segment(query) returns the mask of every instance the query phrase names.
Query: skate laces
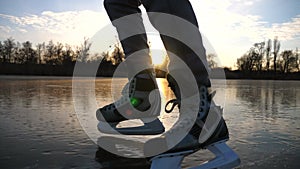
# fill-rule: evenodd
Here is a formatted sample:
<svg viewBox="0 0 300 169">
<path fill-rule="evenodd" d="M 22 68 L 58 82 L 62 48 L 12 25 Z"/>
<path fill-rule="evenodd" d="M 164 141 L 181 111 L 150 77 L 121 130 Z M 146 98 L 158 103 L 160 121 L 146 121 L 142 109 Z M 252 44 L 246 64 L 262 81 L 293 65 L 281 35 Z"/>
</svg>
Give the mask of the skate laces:
<svg viewBox="0 0 300 169">
<path fill-rule="evenodd" d="M 178 107 L 180 107 L 180 101 L 177 99 L 171 99 L 173 100 L 170 100 L 166 103 L 165 108 L 165 112 L 167 113 L 171 113 L 178 104 Z M 171 107 L 169 110 L 168 108 L 171 103 Z"/>
<path fill-rule="evenodd" d="M 215 91 L 210 94 L 208 94 L 208 90 L 207 87 L 203 86 L 202 85 L 199 89 L 200 100 L 199 107 L 199 113 L 201 117 L 202 118 L 208 110 L 210 106 L 210 102 L 216 93 L 216 91 Z M 165 106 L 165 112 L 167 113 L 171 113 L 177 105 L 178 106 L 180 110 L 180 105 L 181 99 L 177 98 L 176 99 L 172 99 L 167 102 Z M 175 86 L 171 85 L 168 86 L 173 90 L 174 93 Z M 170 109 L 167 108 L 170 107 Z"/>
<path fill-rule="evenodd" d="M 171 89 L 175 95 L 176 97 L 176 99 L 172 99 L 167 102 L 165 106 L 165 112 L 167 113 L 171 113 L 177 105 L 180 109 L 180 92 L 178 87 L 176 86 L 178 86 L 176 82 L 171 76 L 167 76 L 167 79 L 169 83 L 169 85 L 168 85 Z M 171 107 L 169 110 L 168 108 L 170 104 L 171 106 Z"/>
</svg>

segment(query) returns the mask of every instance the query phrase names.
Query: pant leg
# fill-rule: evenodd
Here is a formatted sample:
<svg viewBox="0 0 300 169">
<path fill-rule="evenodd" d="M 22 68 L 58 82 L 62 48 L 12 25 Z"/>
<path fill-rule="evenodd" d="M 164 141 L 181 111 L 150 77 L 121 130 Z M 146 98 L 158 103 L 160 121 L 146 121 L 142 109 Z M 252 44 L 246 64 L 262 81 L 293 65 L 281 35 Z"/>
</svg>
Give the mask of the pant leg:
<svg viewBox="0 0 300 169">
<path fill-rule="evenodd" d="M 203 85 L 210 86 L 210 81 L 208 76 L 209 72 L 206 56 L 206 52 L 203 44 L 201 35 L 198 29 L 198 25 L 197 20 L 189 0 L 142 0 L 142 3 L 148 13 L 149 19 L 153 26 L 160 32 L 162 40 L 167 51 L 169 56 L 173 53 L 186 63 L 192 72 L 196 80 L 199 85 Z M 169 72 L 180 72 L 184 77 L 184 73 L 181 67 L 178 67 L 177 61 L 178 59 L 170 57 Z M 164 21 L 163 17 L 157 14 L 151 12 L 164 13 L 176 16 L 175 18 L 167 17 Z M 190 26 L 183 25 L 182 22 L 178 21 L 177 17 L 179 17 L 189 22 Z M 167 31 L 171 32 L 170 35 L 166 35 Z M 169 36 L 173 34 L 177 37 Z"/>
<path fill-rule="evenodd" d="M 143 23 L 140 9 L 138 8 L 141 4 L 139 0 L 104 0 L 104 6 L 110 19 L 117 30 L 119 38 L 121 42 L 125 55 L 126 60 L 125 61 L 126 65 L 128 69 L 129 79 L 136 73 L 135 69 L 138 70 L 143 67 L 152 67 L 152 62 L 151 58 L 149 54 L 149 48 L 145 29 Z M 139 52 L 133 55 L 131 55 L 136 52 Z"/>
</svg>

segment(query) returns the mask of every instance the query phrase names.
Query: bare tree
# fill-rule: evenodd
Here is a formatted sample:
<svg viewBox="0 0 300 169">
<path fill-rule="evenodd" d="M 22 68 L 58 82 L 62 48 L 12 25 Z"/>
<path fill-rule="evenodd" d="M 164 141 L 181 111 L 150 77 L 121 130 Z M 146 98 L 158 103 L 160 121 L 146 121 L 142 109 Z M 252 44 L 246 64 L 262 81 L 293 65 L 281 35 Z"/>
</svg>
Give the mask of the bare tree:
<svg viewBox="0 0 300 169">
<path fill-rule="evenodd" d="M 124 59 L 125 55 L 119 42 L 115 44 L 114 49 L 114 50 L 111 55 L 113 56 L 111 56 L 112 60 L 112 63 L 115 65 L 121 63 Z"/>
<path fill-rule="evenodd" d="M 213 53 L 207 55 L 207 60 L 208 64 L 211 69 L 218 67 L 218 65 L 216 61 L 215 60 L 216 56 L 217 58 L 216 54 L 211 54 Z"/>
<path fill-rule="evenodd" d="M 296 60 L 297 64 L 297 69 L 299 73 L 300 70 L 300 59 L 299 55 L 298 48 L 296 48 L 295 55 L 295 57 L 297 61 Z"/>
<path fill-rule="evenodd" d="M 273 61 L 275 61 L 273 63 L 274 67 L 274 71 L 276 74 L 276 70 L 277 66 L 276 63 L 277 59 L 276 61 L 280 48 L 280 43 L 277 36 L 276 38 L 275 36 L 274 42 L 273 40 L 274 43 L 274 47 L 273 45 L 274 49 L 274 53 L 273 51 L 274 57 Z"/>
<path fill-rule="evenodd" d="M 270 62 L 271 58 L 270 57 L 271 53 L 272 43 L 271 39 L 269 39 L 266 47 L 266 68 L 268 72 L 270 67 Z"/>
<path fill-rule="evenodd" d="M 44 53 L 45 55 L 45 43 L 40 43 L 36 45 L 36 50 L 37 58 L 37 62 L 38 64 L 42 64 L 43 58 Z"/>
<path fill-rule="evenodd" d="M 253 53 L 252 51 L 253 57 L 252 55 L 254 62 L 255 66 L 257 71 L 262 71 L 262 67 L 263 57 L 265 52 L 264 45 L 265 47 L 265 42 L 259 42 L 261 43 L 256 43 L 254 44 Z"/>
<path fill-rule="evenodd" d="M 78 56 L 77 60 L 83 62 L 87 62 L 89 59 L 89 54 L 90 56 L 89 52 L 91 45 L 91 43 L 90 43 L 88 38 L 84 38 L 84 41 L 80 48 L 77 49 Z"/>
<path fill-rule="evenodd" d="M 46 52 L 44 56 L 45 60 L 47 64 L 54 64 L 53 61 L 53 59 L 55 55 L 55 45 L 51 39 L 51 42 L 50 40 L 46 46 Z"/>
<path fill-rule="evenodd" d="M 67 44 L 65 46 L 65 50 L 63 51 L 62 58 L 62 64 L 67 64 L 67 65 L 72 63 L 72 62 L 76 61 L 76 57 L 77 57 L 74 51 L 73 51 L 71 46 Z"/>
<path fill-rule="evenodd" d="M 54 64 L 59 65 L 63 63 L 63 48 L 64 48 L 63 44 L 58 42 L 55 46 L 55 54 L 53 60 Z"/>
<path fill-rule="evenodd" d="M 262 70 L 263 56 L 265 51 L 264 47 L 265 43 L 263 42 L 259 42 L 261 43 L 256 43 L 251 47 L 249 51 L 240 58 L 237 61 L 237 65 L 239 69 L 239 70 L 246 71 L 260 71 Z"/>
<path fill-rule="evenodd" d="M 287 73 L 288 73 L 290 68 L 289 69 L 291 60 L 293 54 L 291 50 L 286 50 L 284 51 L 283 51 L 281 55 L 282 55 L 282 61 L 283 59 L 282 64 L 283 65 L 280 65 L 282 72 Z"/>
<path fill-rule="evenodd" d="M 23 43 L 22 42 L 22 47 L 20 51 L 20 59 L 21 63 L 36 63 L 37 61 L 36 52 L 33 48 L 32 50 L 32 43 L 28 41 L 27 41 Z"/>
<path fill-rule="evenodd" d="M 298 62 L 298 57 L 296 53 L 295 53 L 291 50 L 286 50 L 281 53 L 283 61 L 283 66 L 282 64 L 283 70 L 281 70 L 285 73 L 288 73 L 294 71 L 299 71 Z"/>
<path fill-rule="evenodd" d="M 14 60 L 13 56 L 15 45 L 16 47 L 16 42 L 15 44 L 14 39 L 10 38 L 6 39 L 3 43 L 4 43 L 3 46 L 3 51 L 4 57 L 3 55 L 3 60 L 4 64 L 6 62 L 12 62 L 10 61 Z"/>
<path fill-rule="evenodd" d="M 0 41 L 0 61 L 3 62 L 4 62 L 4 44 L 3 46 L 2 41 Z"/>
<path fill-rule="evenodd" d="M 237 66 L 239 70 L 244 71 L 252 71 L 252 66 L 253 66 L 251 58 L 250 59 L 249 54 L 244 54 L 243 56 L 237 59 Z"/>
</svg>

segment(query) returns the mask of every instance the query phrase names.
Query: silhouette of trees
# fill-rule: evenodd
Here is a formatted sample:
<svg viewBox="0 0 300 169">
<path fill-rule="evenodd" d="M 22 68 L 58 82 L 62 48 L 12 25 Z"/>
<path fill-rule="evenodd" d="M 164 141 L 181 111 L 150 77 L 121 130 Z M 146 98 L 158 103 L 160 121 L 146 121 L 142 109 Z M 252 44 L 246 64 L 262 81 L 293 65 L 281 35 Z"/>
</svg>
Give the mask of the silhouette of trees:
<svg viewBox="0 0 300 169">
<path fill-rule="evenodd" d="M 74 62 L 76 61 L 76 57 L 74 56 L 76 56 L 74 51 L 73 51 L 71 46 L 66 44 L 65 46 L 65 50 L 63 50 L 62 55 L 62 64 L 66 65 L 70 65 Z"/>
<path fill-rule="evenodd" d="M 53 62 L 55 51 L 55 46 L 52 40 L 46 45 L 46 50 L 45 52 L 44 59 L 47 64 L 54 64 Z"/>
<path fill-rule="evenodd" d="M 291 50 L 286 50 L 280 53 L 279 54 L 280 47 L 280 43 L 277 37 L 276 36 L 273 42 L 273 52 L 271 51 L 272 49 L 272 43 L 271 39 L 269 39 L 266 46 L 265 47 L 265 42 L 256 43 L 251 47 L 249 51 L 241 57 L 237 59 L 237 66 L 239 70 L 246 72 L 263 72 L 261 71 L 266 70 L 269 71 L 273 66 L 273 71 L 276 72 L 279 70 L 280 72 L 285 73 L 295 72 L 300 70 L 300 66 L 299 68 L 300 63 L 298 49 L 294 52 Z M 271 65 L 271 61 L 273 58 L 273 65 Z M 271 57 L 272 55 L 273 53 L 273 57 Z M 266 63 L 265 65 L 262 63 Z"/>
<path fill-rule="evenodd" d="M 87 40 L 89 39 L 85 38 L 83 43 L 80 48 L 77 49 L 78 56 L 77 61 L 84 62 L 88 62 L 89 60 L 90 53 L 89 52 L 91 45 L 91 43 Z"/>
<path fill-rule="evenodd" d="M 104 76 L 112 76 L 114 71 L 119 63 L 124 60 L 124 54 L 120 44 L 115 44 L 111 51 L 104 52 L 100 54 L 99 53 L 91 54 L 90 50 L 91 46 L 89 39 L 85 38 L 82 44 L 78 46 L 73 46 L 66 44 L 58 43 L 60 42 L 54 43 L 52 40 L 47 43 L 39 43 L 35 46 L 29 41 L 21 43 L 17 42 L 12 38 L 7 38 L 9 39 L 0 42 L 0 74 L 37 75 L 72 75 L 74 69 L 75 63 L 82 64 L 86 66 L 94 66 L 98 65 L 101 60 L 100 66 L 102 70 L 98 70 L 97 75 Z M 83 73 L 82 75 L 88 75 Z"/>
<path fill-rule="evenodd" d="M 243 56 L 237 59 L 237 66 L 239 70 L 247 72 L 250 71 L 252 71 L 253 63 L 251 62 L 253 62 L 251 57 L 249 57 L 249 54 L 244 54 Z"/>
<path fill-rule="evenodd" d="M 16 60 L 13 57 L 14 51 L 16 46 L 16 42 L 15 44 L 14 39 L 10 38 L 6 39 L 8 40 L 3 41 L 2 54 L 2 62 L 6 63 Z"/>
<path fill-rule="evenodd" d="M 286 50 L 281 53 L 282 59 L 280 62 L 281 64 L 280 63 L 280 68 L 281 72 L 285 73 L 289 73 L 289 72 L 298 70 L 299 72 L 298 61 L 297 55 L 294 54 L 292 50 Z"/>
<path fill-rule="evenodd" d="M 120 43 L 118 41 L 114 46 L 114 48 L 111 54 L 108 54 L 105 58 L 109 61 L 111 61 L 113 65 L 117 65 L 123 61 L 124 61 L 125 57 L 125 55 L 122 48 Z"/>
<path fill-rule="evenodd" d="M 90 56 L 89 49 L 90 51 L 91 44 L 88 39 L 84 39 L 84 40 L 80 47 L 73 47 L 67 44 L 63 45 L 62 43 L 54 43 L 52 40 L 47 43 L 39 43 L 34 47 L 32 43 L 28 41 L 22 43 L 16 42 L 13 38 L 9 38 L 3 41 L 0 41 L 0 63 L 23 64 L 37 64 L 58 65 L 71 64 L 77 62 L 75 61 L 82 62 L 87 62 L 91 60 L 91 57 L 94 59 L 101 59 L 101 57 L 97 54 Z"/>
<path fill-rule="evenodd" d="M 299 73 L 300 71 L 300 61 L 298 49 L 297 47 L 294 55 L 295 55 L 295 59 L 297 60 L 296 66 Z"/>
<path fill-rule="evenodd" d="M 264 48 L 265 44 L 264 42 L 259 42 L 261 43 L 255 43 L 246 54 L 244 54 L 241 58 L 237 59 L 237 65 L 239 69 L 240 70 L 248 72 L 255 71 L 262 71 L 263 56 L 265 52 Z"/>
<path fill-rule="evenodd" d="M 19 56 L 21 56 L 17 59 L 19 59 L 19 63 L 23 64 L 30 63 L 36 63 L 37 61 L 37 57 L 36 52 L 33 48 L 32 50 L 32 43 L 28 41 L 27 41 L 23 43 L 22 44 L 22 48 L 20 50 Z"/>
<path fill-rule="evenodd" d="M 63 64 L 64 55 L 65 51 L 65 46 L 61 43 L 54 44 L 53 41 L 49 41 L 49 42 L 46 46 L 46 52 L 45 50 L 44 60 L 46 64 L 55 65 L 59 65 Z"/>
<path fill-rule="evenodd" d="M 265 42 L 259 42 L 261 43 L 256 43 L 254 44 L 254 48 L 252 48 L 252 52 L 254 59 L 255 63 L 254 61 L 255 66 L 254 64 L 255 68 L 256 66 L 257 71 L 262 71 L 263 55 L 264 57 L 265 49 L 264 51 Z"/>
<path fill-rule="evenodd" d="M 216 61 L 215 60 L 216 56 L 217 58 L 216 54 L 211 53 L 207 55 L 207 59 L 208 65 L 211 69 L 219 67 L 218 66 L 218 65 Z"/>
<path fill-rule="evenodd" d="M 50 66 L 53 65 L 57 65 L 66 69 L 61 69 L 62 75 L 67 68 L 70 73 L 75 63 L 75 62 L 88 63 L 92 64 L 101 61 L 101 65 L 107 68 L 104 73 L 109 77 L 109 72 L 111 73 L 124 59 L 125 55 L 121 46 L 120 41 L 111 46 L 111 50 L 100 53 L 91 54 L 90 50 L 91 44 L 86 37 L 80 46 L 72 46 L 67 44 L 57 43 L 50 41 L 47 43 L 39 43 L 35 46 L 29 41 L 21 42 L 15 42 L 14 38 L 9 38 L 3 41 L 0 41 L 0 64 L 2 64 L 2 73 L 4 69 L 3 66 L 7 66 L 5 70 L 10 71 L 9 65 L 28 65 L 23 67 L 25 69 L 33 65 L 46 65 L 50 69 L 57 69 L 57 66 Z M 272 41 L 270 38 L 267 43 L 263 42 L 255 43 L 244 55 L 237 59 L 236 63 L 239 70 L 243 72 L 258 72 L 271 71 L 281 73 L 300 72 L 300 61 L 298 48 L 296 51 L 290 50 L 285 50 L 280 53 L 280 43 L 277 37 Z M 217 68 L 218 66 L 215 60 L 216 56 L 215 54 L 208 54 L 207 59 L 208 63 L 211 68 Z M 168 63 L 168 57 L 167 57 L 162 65 L 156 65 L 156 69 L 164 70 Z"/>
</svg>

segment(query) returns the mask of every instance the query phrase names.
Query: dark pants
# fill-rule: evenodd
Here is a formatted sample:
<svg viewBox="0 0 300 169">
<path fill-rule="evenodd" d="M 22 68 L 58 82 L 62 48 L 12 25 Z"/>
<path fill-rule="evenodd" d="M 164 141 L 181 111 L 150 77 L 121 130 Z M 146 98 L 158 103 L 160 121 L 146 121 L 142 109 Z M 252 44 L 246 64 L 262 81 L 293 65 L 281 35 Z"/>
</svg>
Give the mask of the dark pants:
<svg viewBox="0 0 300 169">
<path fill-rule="evenodd" d="M 184 62 L 191 71 L 195 78 L 198 85 L 203 85 L 210 86 L 210 83 L 208 75 L 209 69 L 207 65 L 206 54 L 201 35 L 198 29 L 198 24 L 194 12 L 190 3 L 188 0 L 104 0 L 104 5 L 110 19 L 117 30 L 125 55 L 127 64 L 129 68 L 133 68 L 137 65 L 143 65 L 147 67 L 152 64 L 150 56 L 146 33 L 140 11 L 139 6 L 143 5 L 147 12 L 151 23 L 160 34 L 161 38 L 170 58 L 170 62 L 168 68 L 170 72 L 175 72 L 183 75 L 178 76 L 184 76 L 186 68 L 177 64 L 178 58 Z M 138 59 L 128 59 L 128 56 L 140 50 Z M 138 33 L 128 37 L 128 32 L 136 32 Z M 171 14 L 161 16 L 159 13 L 166 14 Z M 117 19 L 122 18 L 120 22 Z M 129 14 L 131 17 L 126 18 Z M 169 16 L 177 16 L 175 17 L 167 17 Z M 186 20 L 189 24 L 185 24 Z M 173 33 L 169 34 L 168 31 Z"/>
</svg>

